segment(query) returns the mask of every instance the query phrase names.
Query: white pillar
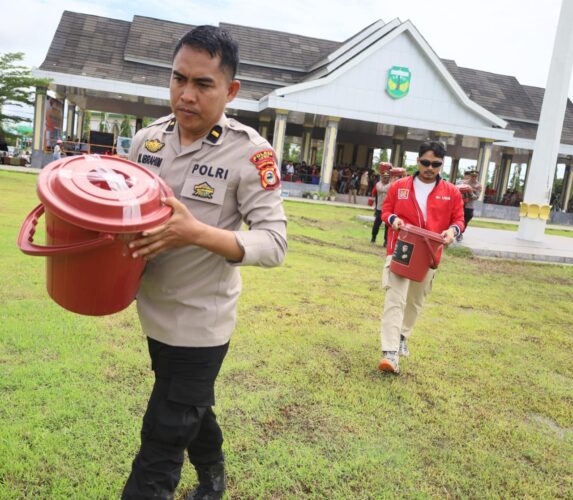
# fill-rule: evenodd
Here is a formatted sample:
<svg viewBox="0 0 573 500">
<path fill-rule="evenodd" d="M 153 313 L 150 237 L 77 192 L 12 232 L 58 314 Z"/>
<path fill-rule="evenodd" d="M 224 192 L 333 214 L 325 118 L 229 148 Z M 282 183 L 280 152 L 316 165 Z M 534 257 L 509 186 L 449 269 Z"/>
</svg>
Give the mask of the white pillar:
<svg viewBox="0 0 573 500">
<path fill-rule="evenodd" d="M 305 124 L 303 128 L 302 144 L 301 153 L 301 161 L 304 161 L 307 165 L 311 164 L 311 148 L 313 124 Z"/>
<path fill-rule="evenodd" d="M 403 140 L 399 139 L 394 139 L 392 142 L 392 148 L 391 152 L 390 163 L 395 167 L 402 167 L 403 149 Z"/>
<path fill-rule="evenodd" d="M 271 120 L 271 116 L 260 116 L 259 119 L 259 133 L 264 139 L 268 140 L 269 135 L 268 137 L 269 125 Z"/>
<path fill-rule="evenodd" d="M 498 202 L 502 200 L 507 190 L 509 178 L 513 156 L 509 154 L 503 154 L 502 156 L 500 168 L 497 179 L 496 196 Z"/>
<path fill-rule="evenodd" d="M 453 183 L 454 184 L 456 183 L 456 179 L 459 171 L 459 158 L 452 158 L 451 166 L 450 171 L 449 182 Z"/>
<path fill-rule="evenodd" d="M 328 117 L 328 121 L 326 129 L 323 149 L 322 166 L 321 164 L 320 190 L 324 192 L 329 192 L 336 149 L 336 139 L 340 118 L 336 117 Z"/>
<path fill-rule="evenodd" d="M 68 101 L 67 104 L 66 132 L 66 138 L 69 142 L 74 139 L 74 134 L 76 121 L 75 119 L 76 105 Z"/>
<path fill-rule="evenodd" d="M 560 13 L 546 88 L 539 123 L 528 182 L 524 197 L 524 202 L 527 206 L 527 216 L 521 217 L 517 237 L 525 240 L 542 242 L 544 238 L 546 219 L 535 216 L 536 212 L 535 205 L 548 206 L 551 194 L 566 106 L 573 65 L 573 31 L 571 27 L 573 23 L 573 2 L 569 0 L 563 0 Z"/>
<path fill-rule="evenodd" d="M 569 163 L 566 168 L 562 191 L 561 204 L 562 209 L 565 213 L 568 207 L 569 201 L 571 197 L 571 193 L 573 185 L 573 165 Z"/>
<path fill-rule="evenodd" d="M 531 163 L 533 152 L 530 152 L 528 156 L 528 159 L 526 167 L 526 173 L 524 181 L 523 192 L 525 193 L 527 186 L 529 175 L 531 168 Z"/>
<path fill-rule="evenodd" d="M 37 168 L 42 168 L 44 164 L 45 134 L 45 122 L 44 118 L 46 105 L 47 88 L 43 87 L 37 87 L 36 91 L 34 113 L 34 122 L 32 145 L 32 149 L 31 166 Z"/>
<path fill-rule="evenodd" d="M 275 112 L 276 113 L 274 129 L 273 140 L 273 148 L 275 152 L 276 156 L 277 165 L 280 171 L 282 167 L 282 158 L 284 150 L 284 143 L 286 132 L 286 128 L 288 115 L 288 111 L 276 109 Z"/>
<path fill-rule="evenodd" d="M 488 141 L 480 141 L 480 146 L 476 168 L 479 172 L 479 181 L 482 187 L 482 191 L 478 200 L 483 202 L 487 185 L 487 175 L 493 147 L 492 143 Z"/>
<path fill-rule="evenodd" d="M 84 131 L 85 123 L 85 111 L 81 109 L 78 109 L 77 123 L 76 132 L 77 137 L 81 143 L 83 140 Z"/>
</svg>

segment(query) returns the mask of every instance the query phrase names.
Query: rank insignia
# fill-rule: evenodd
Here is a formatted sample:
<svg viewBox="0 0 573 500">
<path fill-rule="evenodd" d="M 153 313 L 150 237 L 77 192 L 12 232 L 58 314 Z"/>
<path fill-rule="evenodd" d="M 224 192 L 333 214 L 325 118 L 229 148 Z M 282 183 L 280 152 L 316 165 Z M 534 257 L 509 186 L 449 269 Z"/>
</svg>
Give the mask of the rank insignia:
<svg viewBox="0 0 573 500">
<path fill-rule="evenodd" d="M 212 199 L 214 194 L 215 190 L 210 184 L 206 182 L 201 183 L 194 186 L 193 195 L 194 196 L 205 199 Z"/>
<path fill-rule="evenodd" d="M 152 139 L 154 140 L 146 140 L 144 144 L 145 148 L 151 153 L 155 153 L 159 151 L 164 147 L 165 143 L 163 143 L 156 139 Z"/>
<path fill-rule="evenodd" d="M 408 199 L 409 191 L 408 189 L 398 189 L 398 199 Z"/>
<path fill-rule="evenodd" d="M 172 119 L 171 119 L 166 128 L 166 132 L 173 132 L 175 128 L 176 123 L 176 119 L 174 118 Z"/>
<path fill-rule="evenodd" d="M 207 139 L 208 140 L 213 143 L 216 143 L 219 139 L 221 135 L 222 131 L 222 127 L 218 125 L 215 125 L 208 134 Z"/>
</svg>

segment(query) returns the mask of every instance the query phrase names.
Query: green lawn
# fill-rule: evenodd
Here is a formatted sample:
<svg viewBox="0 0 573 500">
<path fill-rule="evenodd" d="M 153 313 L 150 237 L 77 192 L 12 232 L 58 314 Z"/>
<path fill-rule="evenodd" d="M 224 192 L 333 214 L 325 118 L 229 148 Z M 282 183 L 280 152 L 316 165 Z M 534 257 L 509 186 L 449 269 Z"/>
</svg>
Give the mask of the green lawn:
<svg viewBox="0 0 573 500">
<path fill-rule="evenodd" d="M 473 258 L 466 249 L 451 249 L 444 257 L 430 297 L 410 343 L 411 357 L 402 361 L 400 377 L 378 374 L 380 313 L 383 302 L 380 280 L 383 249 L 369 244 L 369 225 L 356 221 L 357 209 L 288 202 L 290 251 L 283 267 L 267 270 L 245 267 L 238 325 L 218 382 L 216 410 L 224 431 L 229 478 L 229 499 L 505 498 L 571 498 L 573 489 L 573 377 L 571 321 L 573 310 L 573 267 Z M 138 446 L 140 423 L 152 382 L 146 348 L 133 307 L 111 317 L 91 318 L 68 313 L 52 303 L 45 292 L 44 259 L 21 255 L 14 242 L 23 217 L 36 203 L 35 176 L 0 171 L 0 395 L 0 499 L 117 499 Z M 177 498 L 181 498 L 195 483 L 194 473 L 186 463 Z"/>
</svg>

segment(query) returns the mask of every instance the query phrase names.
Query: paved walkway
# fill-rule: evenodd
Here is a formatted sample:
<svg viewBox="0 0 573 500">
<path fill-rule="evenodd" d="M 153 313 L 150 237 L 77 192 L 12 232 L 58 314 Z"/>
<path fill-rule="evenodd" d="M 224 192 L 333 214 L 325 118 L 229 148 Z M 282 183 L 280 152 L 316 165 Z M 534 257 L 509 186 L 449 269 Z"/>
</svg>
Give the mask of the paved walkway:
<svg viewBox="0 0 573 500">
<path fill-rule="evenodd" d="M 475 255 L 508 259 L 519 259 L 533 261 L 567 264 L 573 264 L 573 237 L 545 235 L 545 242 L 534 242 L 518 239 L 516 231 L 472 227 L 471 222 L 459 245 L 469 248 Z"/>
<path fill-rule="evenodd" d="M 546 262 L 566 264 L 573 264 L 573 237 L 546 235 L 544 242 L 538 243 L 517 239 L 517 231 L 472 227 L 471 223 L 464 235 L 463 241 L 454 244 L 469 248 L 475 255 L 508 259 L 519 259 L 531 261 Z M 297 202 L 333 205 L 364 209 L 369 207 L 362 205 L 358 205 L 341 202 L 328 202 L 317 200 L 294 198 L 285 198 Z M 0 170 L 14 171 L 32 173 L 39 173 L 39 169 L 1 165 Z M 478 218 L 474 220 L 486 220 L 499 223 L 519 224 L 515 221 L 502 221 L 495 219 L 483 219 Z M 358 215 L 359 219 L 370 223 L 374 220 L 372 215 Z M 573 227 L 569 226 L 548 225 L 548 227 L 573 231 Z"/>
</svg>

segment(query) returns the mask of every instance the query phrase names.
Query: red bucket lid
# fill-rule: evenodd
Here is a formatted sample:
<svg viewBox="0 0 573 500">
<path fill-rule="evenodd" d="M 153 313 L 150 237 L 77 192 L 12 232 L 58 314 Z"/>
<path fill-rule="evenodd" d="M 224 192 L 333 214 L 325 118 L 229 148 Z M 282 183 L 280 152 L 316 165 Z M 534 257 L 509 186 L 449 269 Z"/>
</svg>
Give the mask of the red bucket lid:
<svg viewBox="0 0 573 500">
<path fill-rule="evenodd" d="M 441 234 L 437 233 L 409 224 L 404 224 L 400 229 L 398 235 L 398 239 L 403 236 L 403 232 L 412 234 L 423 238 L 427 238 L 436 242 L 444 244 L 444 239 Z"/>
<path fill-rule="evenodd" d="M 49 163 L 39 174 L 37 189 L 38 196 L 48 211 L 70 223 L 94 231 L 118 233 L 132 233 L 155 227 L 168 219 L 172 211 L 171 207 L 161 204 L 161 198 L 173 196 L 172 191 L 162 179 L 147 169 L 133 162 L 116 157 L 93 155 L 81 155 Z"/>
<path fill-rule="evenodd" d="M 389 172 L 392 177 L 402 177 L 406 175 L 406 170 L 405 168 L 397 167 L 392 167 Z"/>
</svg>

